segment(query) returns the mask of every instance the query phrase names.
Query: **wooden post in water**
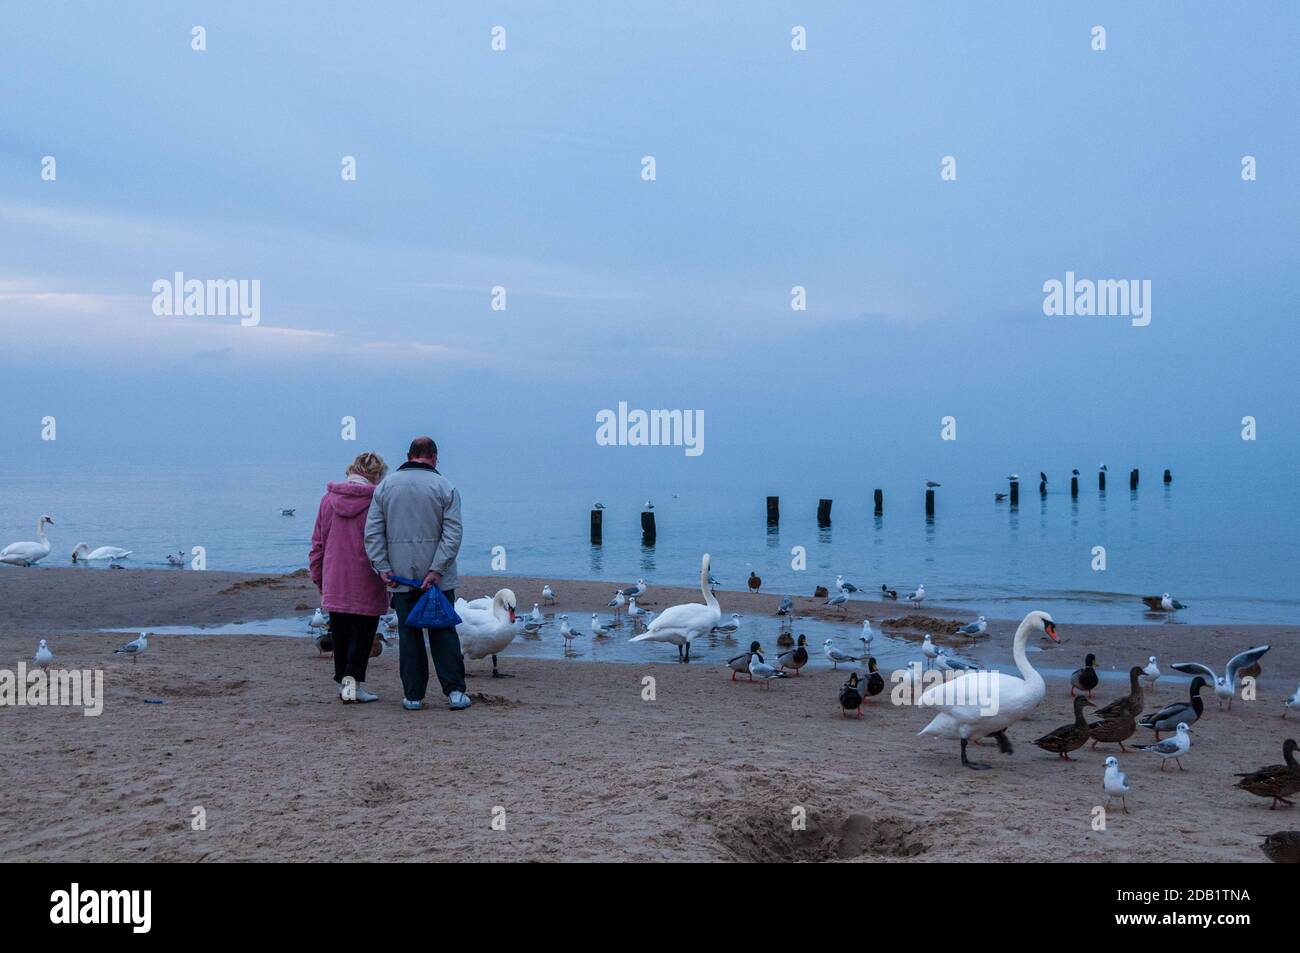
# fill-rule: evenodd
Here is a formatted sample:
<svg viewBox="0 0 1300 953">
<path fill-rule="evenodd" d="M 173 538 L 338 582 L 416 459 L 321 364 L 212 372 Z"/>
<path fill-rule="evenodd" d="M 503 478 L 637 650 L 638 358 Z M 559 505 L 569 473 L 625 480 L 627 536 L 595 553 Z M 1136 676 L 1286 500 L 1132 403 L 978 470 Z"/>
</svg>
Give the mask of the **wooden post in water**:
<svg viewBox="0 0 1300 953">
<path fill-rule="evenodd" d="M 1078 479 L 1078 475 L 1072 475 L 1071 480 L 1071 494 L 1072 498 L 1077 498 L 1079 492 Z"/>
<path fill-rule="evenodd" d="M 823 527 L 830 526 L 831 522 L 831 514 L 832 500 L 828 499 L 820 499 L 818 504 L 817 517 L 818 525 Z"/>
<path fill-rule="evenodd" d="M 643 537 L 643 543 L 652 544 L 656 541 L 656 535 L 655 514 L 651 511 L 645 511 L 640 514 Z"/>
<path fill-rule="evenodd" d="M 1135 491 L 1138 487 L 1139 481 L 1139 470 L 1135 468 L 1130 472 L 1130 489 Z"/>
<path fill-rule="evenodd" d="M 1039 488 L 1040 496 L 1045 497 L 1047 494 L 1047 484 L 1045 480 L 1040 480 Z"/>
<path fill-rule="evenodd" d="M 874 489 L 874 512 L 877 517 L 883 515 L 883 493 L 882 489 Z"/>
<path fill-rule="evenodd" d="M 1172 474 L 1170 469 L 1165 469 L 1163 476 L 1163 481 L 1166 485 L 1172 483 Z"/>
<path fill-rule="evenodd" d="M 779 525 L 779 496 L 769 496 L 766 498 L 767 520 L 768 525 Z"/>
<path fill-rule="evenodd" d="M 1098 483 L 1099 491 L 1104 493 L 1106 489 L 1106 470 L 1099 470 L 1098 475 Z"/>
<path fill-rule="evenodd" d="M 933 517 L 935 512 L 935 493 L 933 489 L 927 489 L 925 496 L 925 511 L 927 517 Z"/>
<path fill-rule="evenodd" d="M 1013 506 L 1017 506 L 1019 501 L 1019 480 L 1012 480 L 1010 483 L 1010 504 Z"/>
<path fill-rule="evenodd" d="M 591 543 L 598 545 L 602 543 L 602 530 L 603 510 L 593 509 L 590 513 L 590 535 Z"/>
</svg>

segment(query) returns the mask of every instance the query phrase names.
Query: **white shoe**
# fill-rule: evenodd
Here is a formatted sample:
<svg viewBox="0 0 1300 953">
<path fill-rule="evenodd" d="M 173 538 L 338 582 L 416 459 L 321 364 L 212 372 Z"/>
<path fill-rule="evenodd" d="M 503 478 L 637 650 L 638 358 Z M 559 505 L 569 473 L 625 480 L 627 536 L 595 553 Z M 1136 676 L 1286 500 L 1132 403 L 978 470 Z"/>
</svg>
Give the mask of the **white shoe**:
<svg viewBox="0 0 1300 953">
<path fill-rule="evenodd" d="M 471 707 L 471 702 L 469 698 L 465 693 L 458 691 L 453 691 L 449 697 L 449 708 L 452 710 L 463 710 Z"/>
<path fill-rule="evenodd" d="M 365 683 L 360 683 L 356 685 L 355 701 L 359 703 L 375 702 L 379 700 L 379 696 L 366 690 Z"/>
</svg>

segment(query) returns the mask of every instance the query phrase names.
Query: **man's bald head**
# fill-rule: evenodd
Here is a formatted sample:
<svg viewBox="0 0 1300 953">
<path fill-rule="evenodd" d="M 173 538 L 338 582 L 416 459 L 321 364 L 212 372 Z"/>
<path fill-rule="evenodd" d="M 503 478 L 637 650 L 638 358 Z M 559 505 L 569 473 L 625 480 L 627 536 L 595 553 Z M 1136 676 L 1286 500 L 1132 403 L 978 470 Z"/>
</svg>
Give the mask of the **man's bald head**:
<svg viewBox="0 0 1300 953">
<path fill-rule="evenodd" d="M 436 443 L 431 437 L 421 436 L 412 440 L 408 450 L 408 460 L 413 461 L 417 460 L 426 461 L 436 461 L 438 450 Z"/>
</svg>

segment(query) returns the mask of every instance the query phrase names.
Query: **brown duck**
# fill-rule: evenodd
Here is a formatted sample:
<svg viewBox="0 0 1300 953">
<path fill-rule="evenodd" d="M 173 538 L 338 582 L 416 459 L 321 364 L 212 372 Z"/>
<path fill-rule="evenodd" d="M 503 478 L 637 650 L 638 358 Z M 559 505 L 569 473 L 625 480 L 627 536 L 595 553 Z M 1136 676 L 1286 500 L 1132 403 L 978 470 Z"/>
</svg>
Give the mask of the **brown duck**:
<svg viewBox="0 0 1300 953">
<path fill-rule="evenodd" d="M 1094 722 L 1089 725 L 1089 734 L 1093 741 L 1091 747 L 1094 751 L 1099 743 L 1119 743 L 1122 752 L 1128 752 L 1122 743 L 1136 733 L 1137 725 L 1136 719 L 1131 713 Z"/>
<path fill-rule="evenodd" d="M 1281 831 L 1265 836 L 1261 849 L 1272 862 L 1279 863 L 1300 863 L 1300 831 Z"/>
<path fill-rule="evenodd" d="M 1068 752 L 1076 750 L 1086 744 L 1090 736 L 1090 727 L 1084 714 L 1084 707 L 1095 707 L 1093 702 L 1081 694 L 1074 699 L 1075 719 L 1073 723 L 1062 726 L 1037 739 L 1034 744 L 1046 751 L 1057 753 L 1062 760 L 1073 761 Z"/>
<path fill-rule="evenodd" d="M 1274 799 L 1269 810 L 1276 809 L 1279 803 L 1295 806 L 1289 797 L 1300 791 L 1300 765 L 1296 758 L 1297 742 L 1293 739 L 1289 739 L 1284 743 L 1283 752 L 1285 764 L 1274 764 L 1251 773 L 1240 773 L 1235 776 L 1242 778 L 1236 783 L 1236 787 L 1261 797 L 1268 797 Z"/>
<path fill-rule="evenodd" d="M 1135 719 L 1142 714 L 1144 703 L 1144 696 L 1140 681 L 1144 671 L 1142 667 L 1134 666 L 1130 671 L 1131 690 L 1128 696 L 1117 700 L 1097 710 L 1096 715 L 1103 720 L 1114 718 L 1131 717 Z"/>
</svg>

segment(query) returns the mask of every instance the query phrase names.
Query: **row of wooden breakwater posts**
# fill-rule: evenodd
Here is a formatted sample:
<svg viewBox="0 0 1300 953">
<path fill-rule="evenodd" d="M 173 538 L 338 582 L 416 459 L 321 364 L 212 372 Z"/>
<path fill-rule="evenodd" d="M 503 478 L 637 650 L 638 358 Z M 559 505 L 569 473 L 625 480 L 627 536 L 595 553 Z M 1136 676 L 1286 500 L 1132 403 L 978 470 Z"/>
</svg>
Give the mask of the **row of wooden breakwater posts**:
<svg viewBox="0 0 1300 953">
<path fill-rule="evenodd" d="M 640 513 L 643 542 L 652 545 L 657 537 L 657 532 L 654 511 L 647 510 Z M 603 509 L 592 509 L 590 513 L 590 536 L 592 544 L 600 544 L 602 540 L 603 524 Z M 766 501 L 767 524 L 772 527 L 780 524 L 779 496 L 767 496 Z M 818 526 L 827 527 L 831 525 L 832 500 L 824 498 L 819 500 L 817 511 Z M 999 502 L 1004 496 L 1013 508 L 1018 505 L 1020 494 L 1020 480 L 1009 480 L 1009 493 L 997 495 Z M 927 488 L 925 492 L 925 512 L 927 517 L 935 516 L 935 489 Z M 884 496 L 882 488 L 873 491 L 875 516 L 882 516 L 884 511 Z M 1138 490 L 1140 475 L 1136 467 L 1129 473 L 1129 486 L 1131 491 Z M 1099 470 L 1098 475 L 1098 488 L 1100 492 L 1106 492 L 1107 470 Z M 1075 473 L 1071 478 L 1071 497 L 1077 497 L 1079 493 L 1079 477 Z M 1163 474 L 1163 484 L 1173 483 L 1171 469 L 1164 469 Z M 1047 481 L 1039 479 L 1039 496 L 1047 496 Z"/>
</svg>

